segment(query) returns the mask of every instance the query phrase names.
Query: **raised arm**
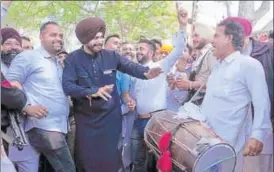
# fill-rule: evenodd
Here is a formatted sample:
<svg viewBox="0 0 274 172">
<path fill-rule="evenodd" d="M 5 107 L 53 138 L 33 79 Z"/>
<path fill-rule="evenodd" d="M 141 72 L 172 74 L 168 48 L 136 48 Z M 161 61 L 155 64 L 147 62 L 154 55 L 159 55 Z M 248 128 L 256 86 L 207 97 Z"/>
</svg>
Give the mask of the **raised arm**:
<svg viewBox="0 0 274 172">
<path fill-rule="evenodd" d="M 95 94 L 98 90 L 99 88 L 94 86 L 92 87 L 86 88 L 78 85 L 77 82 L 78 79 L 76 73 L 76 69 L 73 54 L 69 54 L 66 60 L 65 61 L 65 65 L 62 78 L 62 83 L 63 89 L 66 95 L 70 96 L 74 98 L 81 98 L 86 97 L 90 95 Z"/>
<path fill-rule="evenodd" d="M 147 79 L 145 75 L 143 74 L 149 71 L 149 68 L 147 67 L 145 67 L 137 63 L 131 61 L 126 58 L 121 56 L 117 53 L 115 53 L 115 55 L 118 61 L 118 70 L 124 73 L 126 73 L 134 77 L 142 79 Z"/>
<path fill-rule="evenodd" d="M 177 11 L 177 15 L 179 26 L 179 32 L 173 37 L 174 41 L 173 39 L 175 49 L 165 58 L 161 61 L 160 60 L 160 65 L 163 70 L 166 74 L 170 71 L 170 69 L 175 63 L 182 55 L 184 50 L 186 37 L 186 28 L 188 20 L 188 13 L 185 9 L 181 8 L 179 10 L 176 3 Z"/>
</svg>

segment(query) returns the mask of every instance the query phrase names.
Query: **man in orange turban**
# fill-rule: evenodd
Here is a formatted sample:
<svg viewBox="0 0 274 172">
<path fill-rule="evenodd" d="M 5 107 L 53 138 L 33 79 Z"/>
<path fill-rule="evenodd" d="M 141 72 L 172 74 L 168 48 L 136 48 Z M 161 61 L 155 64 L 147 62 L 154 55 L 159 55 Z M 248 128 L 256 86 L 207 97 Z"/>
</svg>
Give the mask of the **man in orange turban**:
<svg viewBox="0 0 274 172">
<path fill-rule="evenodd" d="M 160 52 L 162 56 L 162 59 L 166 57 L 172 50 L 173 49 L 172 45 L 168 44 L 166 44 L 162 45 L 162 47 L 160 48 Z"/>
</svg>

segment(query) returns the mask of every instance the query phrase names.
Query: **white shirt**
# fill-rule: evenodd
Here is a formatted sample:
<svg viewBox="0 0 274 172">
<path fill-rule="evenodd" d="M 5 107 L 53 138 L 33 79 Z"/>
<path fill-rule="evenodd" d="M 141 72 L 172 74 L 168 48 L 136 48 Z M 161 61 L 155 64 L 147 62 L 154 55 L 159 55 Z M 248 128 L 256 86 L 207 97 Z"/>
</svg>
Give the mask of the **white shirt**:
<svg viewBox="0 0 274 172">
<path fill-rule="evenodd" d="M 136 108 L 138 113 L 141 114 L 147 114 L 151 112 L 167 108 L 166 94 L 167 86 L 166 78 L 167 74 L 172 66 L 174 65 L 178 58 L 182 55 L 185 45 L 185 35 L 183 31 L 181 31 L 178 35 L 176 41 L 175 49 L 164 59 L 155 63 L 152 60 L 143 66 L 147 66 L 151 68 L 156 67 L 161 67 L 164 72 L 157 77 L 153 79 L 149 80 L 143 80 L 135 78 L 133 78 L 133 94 L 135 98 L 136 102 Z"/>
<path fill-rule="evenodd" d="M 245 136 L 248 131 L 247 124 L 248 119 L 247 114 L 252 114 L 247 112 L 247 107 L 252 101 L 254 108 L 254 121 L 250 137 L 251 137 L 263 142 L 266 133 L 272 130 L 270 118 L 270 104 L 264 71 L 260 62 L 253 58 L 241 54 L 237 51 L 230 55 L 221 62 L 218 63 L 213 70 L 208 80 L 206 94 L 202 106 L 202 112 L 207 118 L 208 123 L 216 133 L 218 135 L 234 147 L 237 153 L 242 150 L 246 141 Z"/>
<path fill-rule="evenodd" d="M 187 97 L 188 95 L 188 91 L 183 91 L 179 90 L 176 86 L 173 90 L 169 87 L 167 89 L 167 109 L 176 112 L 178 112 L 179 108 L 183 105 L 182 104 Z M 187 74 L 183 72 L 176 71 L 176 66 L 173 66 L 173 70 L 171 70 L 171 72 L 174 76 L 176 78 L 180 76 L 186 79 L 187 79 Z"/>
</svg>

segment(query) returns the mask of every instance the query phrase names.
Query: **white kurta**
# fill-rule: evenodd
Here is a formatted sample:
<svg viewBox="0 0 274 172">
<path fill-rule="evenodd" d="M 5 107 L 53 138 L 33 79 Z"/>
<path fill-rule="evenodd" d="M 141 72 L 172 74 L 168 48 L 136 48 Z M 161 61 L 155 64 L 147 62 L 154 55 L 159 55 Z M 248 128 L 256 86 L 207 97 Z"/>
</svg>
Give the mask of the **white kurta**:
<svg viewBox="0 0 274 172">
<path fill-rule="evenodd" d="M 247 140 L 245 136 L 249 133 L 247 125 L 247 122 L 250 117 L 247 108 L 252 101 L 254 108 L 254 122 L 252 126 L 250 137 L 263 142 L 265 138 L 266 133 L 272 131 L 272 128 L 270 118 L 270 104 L 264 71 L 260 62 L 248 56 L 243 55 L 238 52 L 234 52 L 216 65 L 211 74 L 208 80 L 206 94 L 202 106 L 202 113 L 207 117 L 207 122 L 213 129 L 216 133 L 234 147 L 235 151 L 239 154 L 238 157 L 239 162 L 238 165 L 242 165 L 243 161 L 242 155 L 242 151 Z"/>
</svg>

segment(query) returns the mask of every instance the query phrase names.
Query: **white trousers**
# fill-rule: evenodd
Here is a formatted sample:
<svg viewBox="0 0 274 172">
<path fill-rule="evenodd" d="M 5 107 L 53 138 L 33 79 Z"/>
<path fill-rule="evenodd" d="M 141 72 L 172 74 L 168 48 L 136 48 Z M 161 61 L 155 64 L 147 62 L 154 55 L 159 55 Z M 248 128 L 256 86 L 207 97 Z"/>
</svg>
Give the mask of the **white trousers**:
<svg viewBox="0 0 274 172">
<path fill-rule="evenodd" d="M 261 154 L 261 155 L 253 157 L 245 157 L 244 159 L 244 163 L 243 172 L 273 172 L 273 155 L 267 154 Z"/>
</svg>

